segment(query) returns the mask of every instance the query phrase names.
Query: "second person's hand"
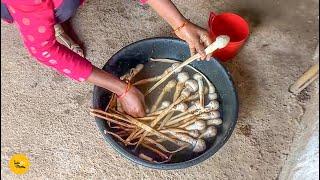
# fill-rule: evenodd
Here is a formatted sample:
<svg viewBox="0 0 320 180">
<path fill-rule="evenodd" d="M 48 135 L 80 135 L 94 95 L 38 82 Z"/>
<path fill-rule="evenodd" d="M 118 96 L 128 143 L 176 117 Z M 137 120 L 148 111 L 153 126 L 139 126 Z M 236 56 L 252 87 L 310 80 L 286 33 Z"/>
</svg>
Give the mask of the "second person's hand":
<svg viewBox="0 0 320 180">
<path fill-rule="evenodd" d="M 186 24 L 177 31 L 175 33 L 179 38 L 184 40 L 188 43 L 190 50 L 191 56 L 195 54 L 197 51 L 201 56 L 201 60 L 210 60 L 211 54 L 206 55 L 204 49 L 205 51 L 205 47 L 209 46 L 213 42 L 209 35 L 209 33 L 204 29 L 196 25 L 191 22 L 185 21 Z"/>
</svg>

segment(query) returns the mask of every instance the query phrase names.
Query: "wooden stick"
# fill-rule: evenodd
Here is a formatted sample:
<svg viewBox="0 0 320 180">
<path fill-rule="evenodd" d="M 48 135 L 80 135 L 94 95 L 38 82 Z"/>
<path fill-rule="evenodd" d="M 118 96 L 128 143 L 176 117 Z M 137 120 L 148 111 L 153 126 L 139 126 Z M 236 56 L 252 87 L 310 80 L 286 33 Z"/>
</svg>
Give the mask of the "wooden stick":
<svg viewBox="0 0 320 180">
<path fill-rule="evenodd" d="M 103 116 L 99 114 L 91 112 L 90 111 L 90 115 L 95 116 L 100 118 L 111 122 L 122 126 L 130 128 L 134 128 L 134 126 L 128 124 L 115 120 L 112 119 L 105 116 Z"/>
<path fill-rule="evenodd" d="M 289 90 L 294 94 L 298 94 L 310 84 L 319 77 L 319 63 L 318 63 L 314 65 L 307 71 L 292 85 L 291 86 Z"/>
<path fill-rule="evenodd" d="M 189 145 L 182 146 L 177 149 L 172 151 L 168 150 L 162 145 L 158 142 L 157 141 L 147 137 L 143 140 L 150 142 L 148 143 L 150 143 L 154 144 L 156 147 L 165 152 L 172 154 L 180 151 L 189 146 Z"/>
<path fill-rule="evenodd" d="M 96 113 L 94 112 L 98 113 L 108 116 L 118 119 L 122 120 L 123 121 L 127 122 L 131 124 L 131 123 L 128 119 L 124 118 L 121 116 L 113 113 L 109 113 L 101 110 L 99 109 L 90 109 L 90 111 Z"/>
<path fill-rule="evenodd" d="M 133 143 L 127 142 L 123 139 L 120 137 L 121 136 L 117 134 L 112 132 L 108 131 L 105 130 L 105 134 L 109 134 L 113 136 L 123 143 L 125 146 L 130 145 L 136 145 L 137 142 Z"/>
<path fill-rule="evenodd" d="M 144 94 L 146 95 L 150 93 L 167 79 L 174 73 L 179 70 L 180 70 L 185 66 L 189 64 L 195 60 L 200 58 L 201 56 L 198 52 L 197 54 L 189 58 L 182 63 L 173 71 L 167 74 L 163 77 L 153 86 Z M 222 35 L 217 37 L 215 42 L 214 42 L 205 49 L 205 53 L 206 55 L 211 53 L 226 46 L 229 43 L 230 39 L 228 36 Z"/>
<path fill-rule="evenodd" d="M 157 149 L 145 143 L 142 143 L 142 146 L 154 152 L 161 157 L 165 159 L 168 159 L 170 157 L 168 156 Z"/>
</svg>

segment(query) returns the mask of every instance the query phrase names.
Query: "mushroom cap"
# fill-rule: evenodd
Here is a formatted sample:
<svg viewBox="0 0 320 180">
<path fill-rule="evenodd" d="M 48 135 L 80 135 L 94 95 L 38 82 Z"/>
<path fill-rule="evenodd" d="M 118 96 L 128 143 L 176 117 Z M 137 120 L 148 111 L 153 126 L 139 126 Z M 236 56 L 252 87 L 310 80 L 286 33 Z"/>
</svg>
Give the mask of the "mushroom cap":
<svg viewBox="0 0 320 180">
<path fill-rule="evenodd" d="M 192 79 L 190 79 L 185 82 L 185 86 L 193 92 L 196 92 L 197 91 L 199 87 L 197 81 Z"/>
<path fill-rule="evenodd" d="M 221 114 L 220 113 L 219 111 L 215 110 L 213 112 L 212 110 L 209 114 L 209 116 L 213 119 L 219 118 Z"/>
<path fill-rule="evenodd" d="M 188 110 L 192 111 L 201 109 L 202 108 L 200 104 L 196 103 L 193 104 L 193 105 L 188 108 Z"/>
<path fill-rule="evenodd" d="M 163 101 L 161 104 L 160 109 L 163 109 L 169 107 L 171 103 L 168 101 Z"/>
<path fill-rule="evenodd" d="M 219 102 L 217 100 L 213 100 L 209 102 L 206 106 L 206 108 L 208 108 L 212 110 L 217 110 L 219 107 Z"/>
<path fill-rule="evenodd" d="M 198 130 L 202 130 L 206 128 L 206 122 L 202 120 L 199 120 L 194 123 L 198 128 Z"/>
<path fill-rule="evenodd" d="M 218 125 L 222 124 L 222 119 L 220 118 L 215 118 L 217 119 L 213 119 L 207 120 L 207 124 L 208 126 L 213 125 Z"/>
<path fill-rule="evenodd" d="M 226 47 L 230 40 L 230 37 L 226 35 L 221 35 L 217 37 L 215 42 L 213 43 L 217 43 L 216 44 L 219 49 Z"/>
<path fill-rule="evenodd" d="M 208 99 L 211 100 L 216 100 L 218 98 L 218 94 L 216 93 L 209 93 L 208 95 Z"/>
<path fill-rule="evenodd" d="M 214 113 L 208 112 L 210 113 L 204 113 L 199 116 L 199 118 L 203 119 L 204 120 L 215 119 L 220 117 L 220 115 L 219 111 L 214 111 Z"/>
<path fill-rule="evenodd" d="M 209 94 L 214 93 L 215 93 L 215 89 L 214 85 L 210 82 L 211 83 L 208 83 L 209 90 Z"/>
<path fill-rule="evenodd" d="M 216 136 L 217 132 L 217 131 L 216 127 L 212 126 L 209 126 L 209 128 L 208 126 L 206 130 L 203 134 L 202 133 L 200 137 L 203 138 L 208 138 Z"/>
<path fill-rule="evenodd" d="M 206 148 L 206 144 L 204 140 L 202 139 L 197 139 L 197 140 L 194 146 L 193 151 L 194 152 L 201 152 L 205 150 Z"/>
<path fill-rule="evenodd" d="M 179 74 L 178 72 L 177 78 L 178 82 L 184 83 L 185 82 L 190 78 L 188 73 L 186 72 L 180 72 Z"/>
<path fill-rule="evenodd" d="M 206 128 L 206 122 L 202 120 L 199 120 L 193 123 L 194 124 L 189 125 L 186 127 L 184 128 L 187 130 L 200 130 L 200 131 Z"/>
<path fill-rule="evenodd" d="M 186 111 L 188 108 L 187 104 L 185 103 L 180 103 L 176 106 L 176 110 L 182 111 Z"/>
<path fill-rule="evenodd" d="M 194 138 L 198 138 L 200 136 L 200 132 L 197 130 L 189 130 L 189 135 L 193 137 Z"/>
<path fill-rule="evenodd" d="M 193 75 L 193 79 L 197 80 L 198 81 L 203 79 L 202 75 L 198 73 L 196 73 Z"/>
</svg>

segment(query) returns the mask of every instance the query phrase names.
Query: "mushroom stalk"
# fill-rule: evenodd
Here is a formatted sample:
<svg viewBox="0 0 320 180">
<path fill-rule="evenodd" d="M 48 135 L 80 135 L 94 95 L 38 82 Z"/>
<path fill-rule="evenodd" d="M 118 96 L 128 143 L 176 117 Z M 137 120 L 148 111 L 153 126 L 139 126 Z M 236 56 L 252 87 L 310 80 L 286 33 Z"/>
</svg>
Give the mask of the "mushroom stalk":
<svg viewBox="0 0 320 180">
<path fill-rule="evenodd" d="M 193 77 L 198 83 L 199 89 L 198 93 L 199 91 L 199 95 L 200 103 L 201 107 L 204 108 L 204 89 L 203 78 L 201 74 L 197 73 L 193 75 Z"/>
<path fill-rule="evenodd" d="M 157 81 L 159 80 L 167 74 L 173 71 L 178 67 L 180 63 L 175 63 L 173 64 L 168 68 L 160 75 L 150 78 L 140 80 L 134 83 L 133 85 L 140 85 L 148 83 Z"/>
<path fill-rule="evenodd" d="M 175 87 L 177 83 L 176 80 L 172 79 L 174 80 L 169 81 L 167 85 L 165 86 L 163 90 L 160 94 L 153 106 L 151 107 L 151 111 L 150 111 L 151 113 L 155 111 L 158 106 L 165 95 L 166 94 L 169 92 L 170 92 L 171 89 Z"/>
<path fill-rule="evenodd" d="M 208 128 L 201 134 L 199 138 L 203 138 L 205 139 L 210 138 L 216 136 L 217 132 L 217 129 L 213 126 L 208 126 L 210 127 L 206 127 Z"/>
</svg>

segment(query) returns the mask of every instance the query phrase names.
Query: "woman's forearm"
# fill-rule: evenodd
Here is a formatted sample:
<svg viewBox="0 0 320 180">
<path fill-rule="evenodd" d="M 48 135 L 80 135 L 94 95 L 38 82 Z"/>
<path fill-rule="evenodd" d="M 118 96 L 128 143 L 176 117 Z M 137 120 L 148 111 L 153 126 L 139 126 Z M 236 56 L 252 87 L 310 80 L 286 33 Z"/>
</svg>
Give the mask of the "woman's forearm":
<svg viewBox="0 0 320 180">
<path fill-rule="evenodd" d="M 175 29 L 181 26 L 186 20 L 185 18 L 179 11 L 176 7 L 171 1 L 172 0 L 148 0 L 148 4 L 166 21 L 168 22 L 173 29 Z"/>
<path fill-rule="evenodd" d="M 98 68 L 94 66 L 91 74 L 88 78 L 87 81 L 94 84 L 98 86 L 106 89 L 118 95 L 122 94 L 125 90 L 127 85 L 125 83 L 115 76 Z"/>
</svg>

